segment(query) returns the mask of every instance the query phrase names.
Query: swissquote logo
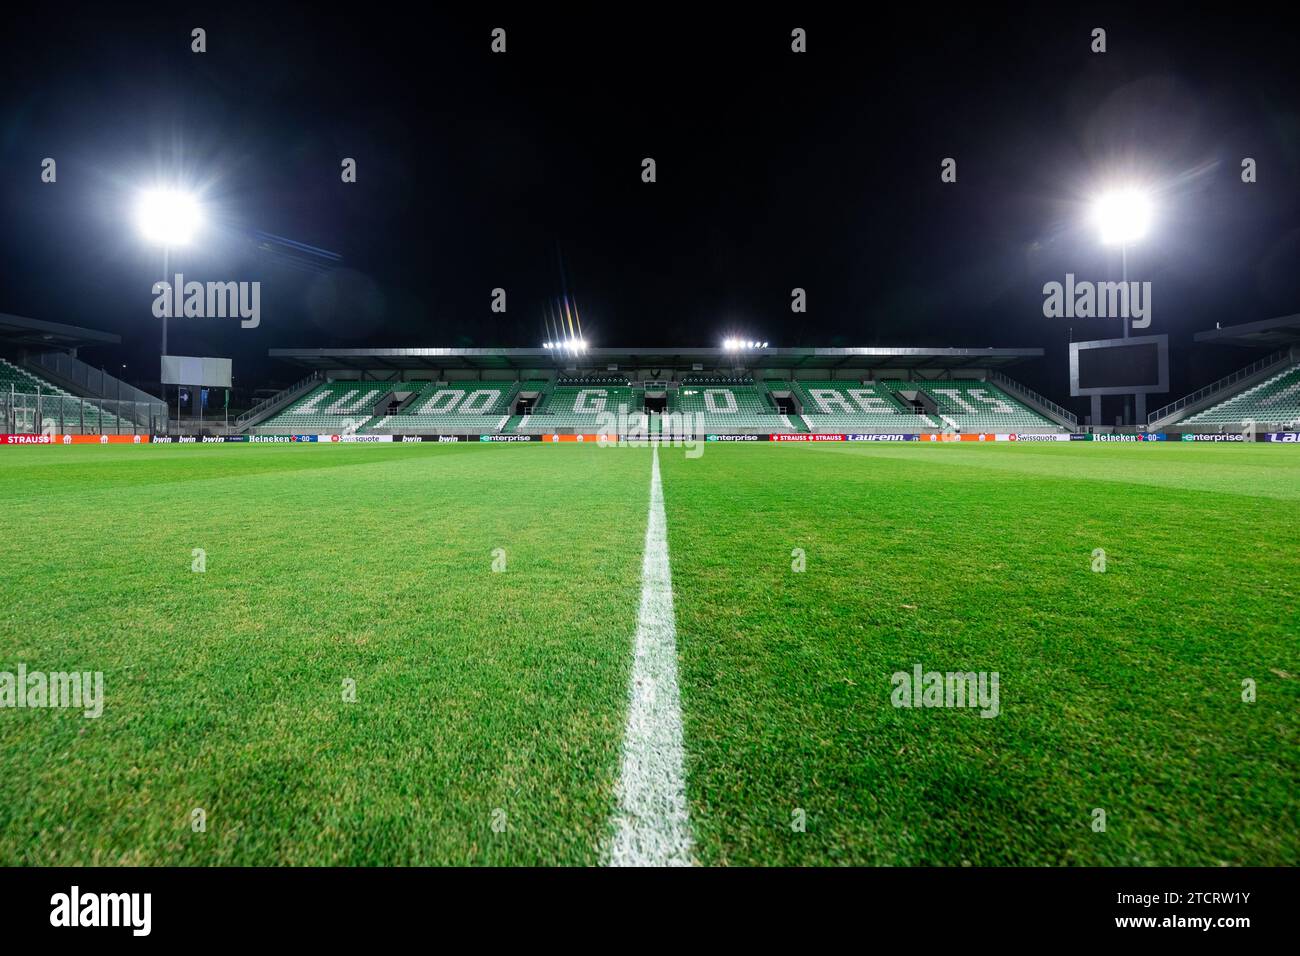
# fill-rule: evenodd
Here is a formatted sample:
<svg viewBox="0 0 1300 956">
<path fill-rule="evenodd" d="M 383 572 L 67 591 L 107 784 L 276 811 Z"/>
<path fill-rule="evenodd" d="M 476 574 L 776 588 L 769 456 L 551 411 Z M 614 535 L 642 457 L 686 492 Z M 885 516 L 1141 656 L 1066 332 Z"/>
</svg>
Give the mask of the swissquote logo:
<svg viewBox="0 0 1300 956">
<path fill-rule="evenodd" d="M 51 905 L 50 924 L 54 927 L 129 927 L 135 937 L 148 936 L 151 931 L 151 893 L 82 893 L 77 885 L 73 885 L 69 893 L 55 893 L 50 900 Z"/>
</svg>

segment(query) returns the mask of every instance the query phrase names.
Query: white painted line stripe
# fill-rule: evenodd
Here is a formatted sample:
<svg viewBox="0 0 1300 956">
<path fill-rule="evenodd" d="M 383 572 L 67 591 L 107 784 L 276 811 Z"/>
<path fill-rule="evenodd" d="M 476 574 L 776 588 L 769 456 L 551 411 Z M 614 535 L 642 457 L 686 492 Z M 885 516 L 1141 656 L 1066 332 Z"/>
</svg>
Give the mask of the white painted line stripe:
<svg viewBox="0 0 1300 956">
<path fill-rule="evenodd" d="M 664 508 L 656 442 L 653 449 L 649 512 L 643 563 L 643 586 L 634 646 L 634 660 L 629 686 L 629 705 L 619 783 L 617 787 L 618 807 L 613 822 L 614 835 L 608 853 L 609 866 L 686 866 L 692 863 L 693 839 L 689 820 L 683 764 L 683 737 L 677 676 L 675 617 Z"/>
</svg>

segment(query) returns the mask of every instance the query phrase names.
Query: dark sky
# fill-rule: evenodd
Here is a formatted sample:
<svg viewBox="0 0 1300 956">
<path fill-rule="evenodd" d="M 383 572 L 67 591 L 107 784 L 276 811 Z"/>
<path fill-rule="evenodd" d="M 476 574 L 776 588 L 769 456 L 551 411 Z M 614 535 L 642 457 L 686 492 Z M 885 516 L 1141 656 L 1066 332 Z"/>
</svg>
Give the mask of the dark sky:
<svg viewBox="0 0 1300 956">
<path fill-rule="evenodd" d="M 429 12 L 416 19 L 360 4 L 345 17 L 266 4 L 244 9 L 163 5 L 123 14 L 40 7 L 7 25 L 0 43 L 0 171 L 4 175 L 0 310 L 118 332 L 124 346 L 83 355 L 105 365 L 128 363 L 130 380 L 156 378 L 159 331 L 149 286 L 162 274 L 161 255 L 138 240 L 129 212 L 137 189 L 165 179 L 201 188 L 211 223 L 198 242 L 171 261 L 187 278 L 262 281 L 262 326 L 246 331 L 231 319 L 173 321 L 171 352 L 234 357 L 237 384 L 292 380 L 297 372 L 265 358 L 274 346 L 535 346 L 543 340 L 542 307 L 561 290 L 558 249 L 589 340 L 599 346 L 713 345 L 732 332 L 784 345 L 1045 346 L 1048 359 L 1014 373 L 1059 400 L 1066 397 L 1066 342 L 1118 334 L 1116 321 L 1044 319 L 1042 283 L 1065 278 L 1119 278 L 1118 254 L 1101 247 L 1086 221 L 1086 199 L 1107 181 L 1141 179 L 1158 194 L 1156 229 L 1130 256 L 1130 278 L 1152 281 L 1153 332 L 1170 332 L 1179 346 L 1197 330 L 1300 311 L 1300 69 L 1292 30 L 1257 11 L 1089 7 L 1082 13 L 980 7 L 961 15 L 918 3 L 897 14 L 861 5 L 858 15 L 806 7 L 605 5 L 596 12 Z M 324 277 L 255 259 L 246 237 L 259 229 L 339 252 L 344 266 Z M 1253 359 L 1248 352 L 1179 349 L 1174 368 L 1175 393 Z M 790 314 L 790 288 L 807 289 L 809 313 Z M 790 53 L 792 27 L 807 28 L 809 53 Z M 189 52 L 191 27 L 207 29 L 208 53 Z M 58 184 L 40 183 L 40 160 L 57 158 Z M 1257 159 L 1259 183 L 1240 183 L 1240 160 Z M 1107 28 L 1108 53 L 1091 54 L 1089 31 Z M 957 158 L 958 183 L 940 183 L 940 160 Z M 492 27 L 507 29 L 508 53 L 489 52 Z M 358 183 L 340 182 L 342 157 L 358 159 Z M 507 314 L 489 311 L 491 289 L 507 289 Z M 641 183 L 641 158 L 657 160 L 658 183 Z"/>
</svg>

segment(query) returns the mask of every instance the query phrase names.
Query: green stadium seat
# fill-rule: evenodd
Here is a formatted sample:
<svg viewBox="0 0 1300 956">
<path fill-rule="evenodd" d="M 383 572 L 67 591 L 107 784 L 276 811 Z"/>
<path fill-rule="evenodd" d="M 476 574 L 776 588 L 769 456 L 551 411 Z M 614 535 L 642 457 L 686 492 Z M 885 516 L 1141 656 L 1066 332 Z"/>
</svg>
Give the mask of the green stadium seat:
<svg viewBox="0 0 1300 956">
<path fill-rule="evenodd" d="M 513 401 L 522 385 L 512 382 L 471 382 L 467 383 L 428 383 L 395 414 L 380 417 L 367 425 L 366 429 L 396 432 L 491 433 L 502 431 L 508 422 Z"/>
<path fill-rule="evenodd" d="M 551 388 L 531 414 L 524 417 L 516 428 L 517 432 L 528 434 L 542 434 L 555 432 L 595 433 L 603 426 L 613 425 L 617 431 L 619 415 L 643 415 L 643 399 L 627 384 L 627 379 L 610 378 L 596 381 L 612 384 L 595 384 L 585 380 L 580 384 L 558 384 Z"/>
<path fill-rule="evenodd" d="M 1295 365 L 1232 397 L 1183 419 L 1178 426 L 1241 427 L 1248 422 L 1288 425 L 1300 422 L 1300 365 Z"/>
<path fill-rule="evenodd" d="M 286 409 L 259 424 L 256 430 L 290 430 L 302 433 L 342 433 L 359 429 L 372 419 L 374 408 L 382 399 L 400 386 L 409 391 L 423 383 L 335 381 L 325 383 L 297 400 Z"/>
<path fill-rule="evenodd" d="M 5 359 L 0 359 L 0 392 L 4 393 L 2 400 L 7 406 L 13 394 L 15 426 L 20 432 L 79 431 L 83 428 L 90 433 L 133 432 L 137 427 L 128 419 L 122 418 L 90 402 L 81 399 Z M 36 395 L 40 396 L 40 422 L 36 421 Z"/>
<path fill-rule="evenodd" d="M 951 427 L 960 432 L 1012 433 L 1017 432 L 1060 432 L 1062 428 L 990 383 L 982 380 L 936 380 L 914 381 L 890 380 L 881 383 L 892 392 L 919 391 L 931 399 L 937 408 L 937 415 L 929 416 L 937 419 L 939 428 Z"/>
<path fill-rule="evenodd" d="M 750 379 L 687 376 L 683 378 L 674 403 L 674 410 L 689 415 L 708 432 L 765 433 L 793 432 L 798 430 L 792 421 L 776 409 L 766 394 Z"/>
<path fill-rule="evenodd" d="M 929 416 L 917 414 L 903 404 L 892 392 L 877 384 L 836 381 L 795 381 L 788 383 L 803 409 L 802 417 L 811 431 L 825 433 L 911 433 L 926 429 L 943 427 Z"/>
</svg>

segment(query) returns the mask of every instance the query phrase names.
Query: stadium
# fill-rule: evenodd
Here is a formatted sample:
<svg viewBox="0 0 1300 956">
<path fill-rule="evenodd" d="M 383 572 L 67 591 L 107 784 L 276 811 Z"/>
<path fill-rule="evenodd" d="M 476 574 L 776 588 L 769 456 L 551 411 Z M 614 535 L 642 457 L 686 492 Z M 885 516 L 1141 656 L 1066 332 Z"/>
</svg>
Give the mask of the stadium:
<svg viewBox="0 0 1300 956">
<path fill-rule="evenodd" d="M 1197 341 L 1230 343 L 1269 354 L 1159 409 L 1138 425 L 1101 425 L 1096 394 L 1093 416 L 1080 417 L 1004 374 L 1007 367 L 1043 357 L 1042 348 L 769 348 L 765 342 L 736 342 L 713 348 L 659 349 L 567 348 L 459 349 L 454 348 L 272 349 L 269 355 L 307 373 L 230 421 L 170 420 L 168 404 L 78 360 L 75 346 L 114 340 L 111 335 L 6 315 L 0 337 L 14 357 L 0 367 L 8 392 L 0 396 L 10 441 L 24 443 L 23 434 L 69 442 L 99 435 L 103 440 L 236 442 L 278 439 L 381 442 L 418 439 L 500 441 L 805 441 L 911 440 L 1040 441 L 1149 441 L 1156 440 L 1293 442 L 1300 420 L 1300 315 L 1203 332 Z M 1163 340 L 1136 347 L 1126 338 L 1103 344 L 1094 374 L 1108 383 L 1091 391 L 1112 394 L 1135 390 L 1140 401 L 1168 361 Z M 197 364 L 191 388 L 230 387 L 228 371 L 207 382 Z M 67 351 L 49 348 L 52 328 L 65 338 Z M 1135 363 L 1130 351 L 1143 346 L 1151 361 Z M 1119 381 L 1147 367 L 1149 380 Z M 1080 390 L 1077 362 L 1072 369 L 1076 395 Z"/>
<path fill-rule="evenodd" d="M 120 689 L 108 702 L 133 714 L 130 731 L 79 739 L 77 759 L 55 768 L 29 757 L 69 798 L 52 833 L 39 797 L 29 793 L 6 829 L 6 860 L 161 864 L 566 863 L 1141 865 L 1287 862 L 1296 831 L 1277 825 L 1291 811 L 1294 750 L 1284 745 L 1295 710 L 1288 667 L 1297 553 L 1269 527 L 1300 491 L 1300 461 L 1284 444 L 1300 441 L 1300 322 L 1294 317 L 1213 331 L 1211 339 L 1248 337 L 1264 357 L 1152 414 L 1150 427 L 1093 426 L 1012 378 L 1016 365 L 1041 361 L 1042 349 L 816 348 L 609 349 L 293 348 L 272 351 L 299 379 L 224 425 L 173 421 L 160 398 L 103 399 L 122 390 L 70 353 L 93 342 L 91 330 L 61 328 L 68 352 L 22 345 L 50 324 L 7 317 L 6 443 L 136 446 L 12 450 L 6 460 L 5 590 L 43 598 L 9 607 L 10 628 L 28 635 L 28 658 L 54 666 L 65 654 L 70 619 Z M 992 720 L 910 721 L 884 691 L 889 676 L 957 664 L 959 674 L 995 674 Z M 171 518 L 101 533 L 95 520 L 107 507 Z M 135 767 L 149 788 L 82 772 L 93 761 Z M 1237 717 L 1247 679 L 1279 697 Z M 197 808 L 218 838 L 177 840 Z M 86 827 L 88 806 L 119 807 L 107 831 Z M 1206 806 L 1233 807 L 1230 825 L 1207 827 Z M 1105 841 L 1095 839 L 1094 810 L 1109 807 Z M 108 612 L 126 575 L 132 601 Z M 73 719 L 58 734 L 85 735 Z"/>
<path fill-rule="evenodd" d="M 667 23 L 615 50 L 597 46 L 599 26 L 523 19 L 508 34 L 447 15 L 435 55 L 388 28 L 325 18 L 295 47 L 278 15 L 213 18 L 202 39 L 174 17 L 127 29 L 90 14 L 51 98 L 10 89 L 13 216 L 0 230 L 0 750 L 0 866 L 90 869 L 84 885 L 124 868 L 192 869 L 322 867 L 1197 868 L 1292 867 L 1300 858 L 1300 556 L 1291 522 L 1300 494 L 1300 302 L 1295 142 L 1276 105 L 1294 65 L 1279 40 L 1243 26 L 1219 58 L 1190 40 L 1116 14 L 1108 35 L 1134 45 L 1103 60 L 1087 30 L 1036 14 L 1023 29 L 1061 43 L 1009 49 L 1005 78 L 951 36 L 863 66 L 851 40 L 822 24 L 806 61 L 787 23 L 739 26 L 727 51 L 689 37 L 656 105 L 635 67 L 677 34 Z M 53 28 L 25 21 L 14 68 L 35 68 Z M 1131 880 L 1074 905 L 1120 917 Z M 582 41 L 595 59 L 554 64 L 553 50 Z M 944 76 L 914 89 L 897 77 Z"/>
</svg>

